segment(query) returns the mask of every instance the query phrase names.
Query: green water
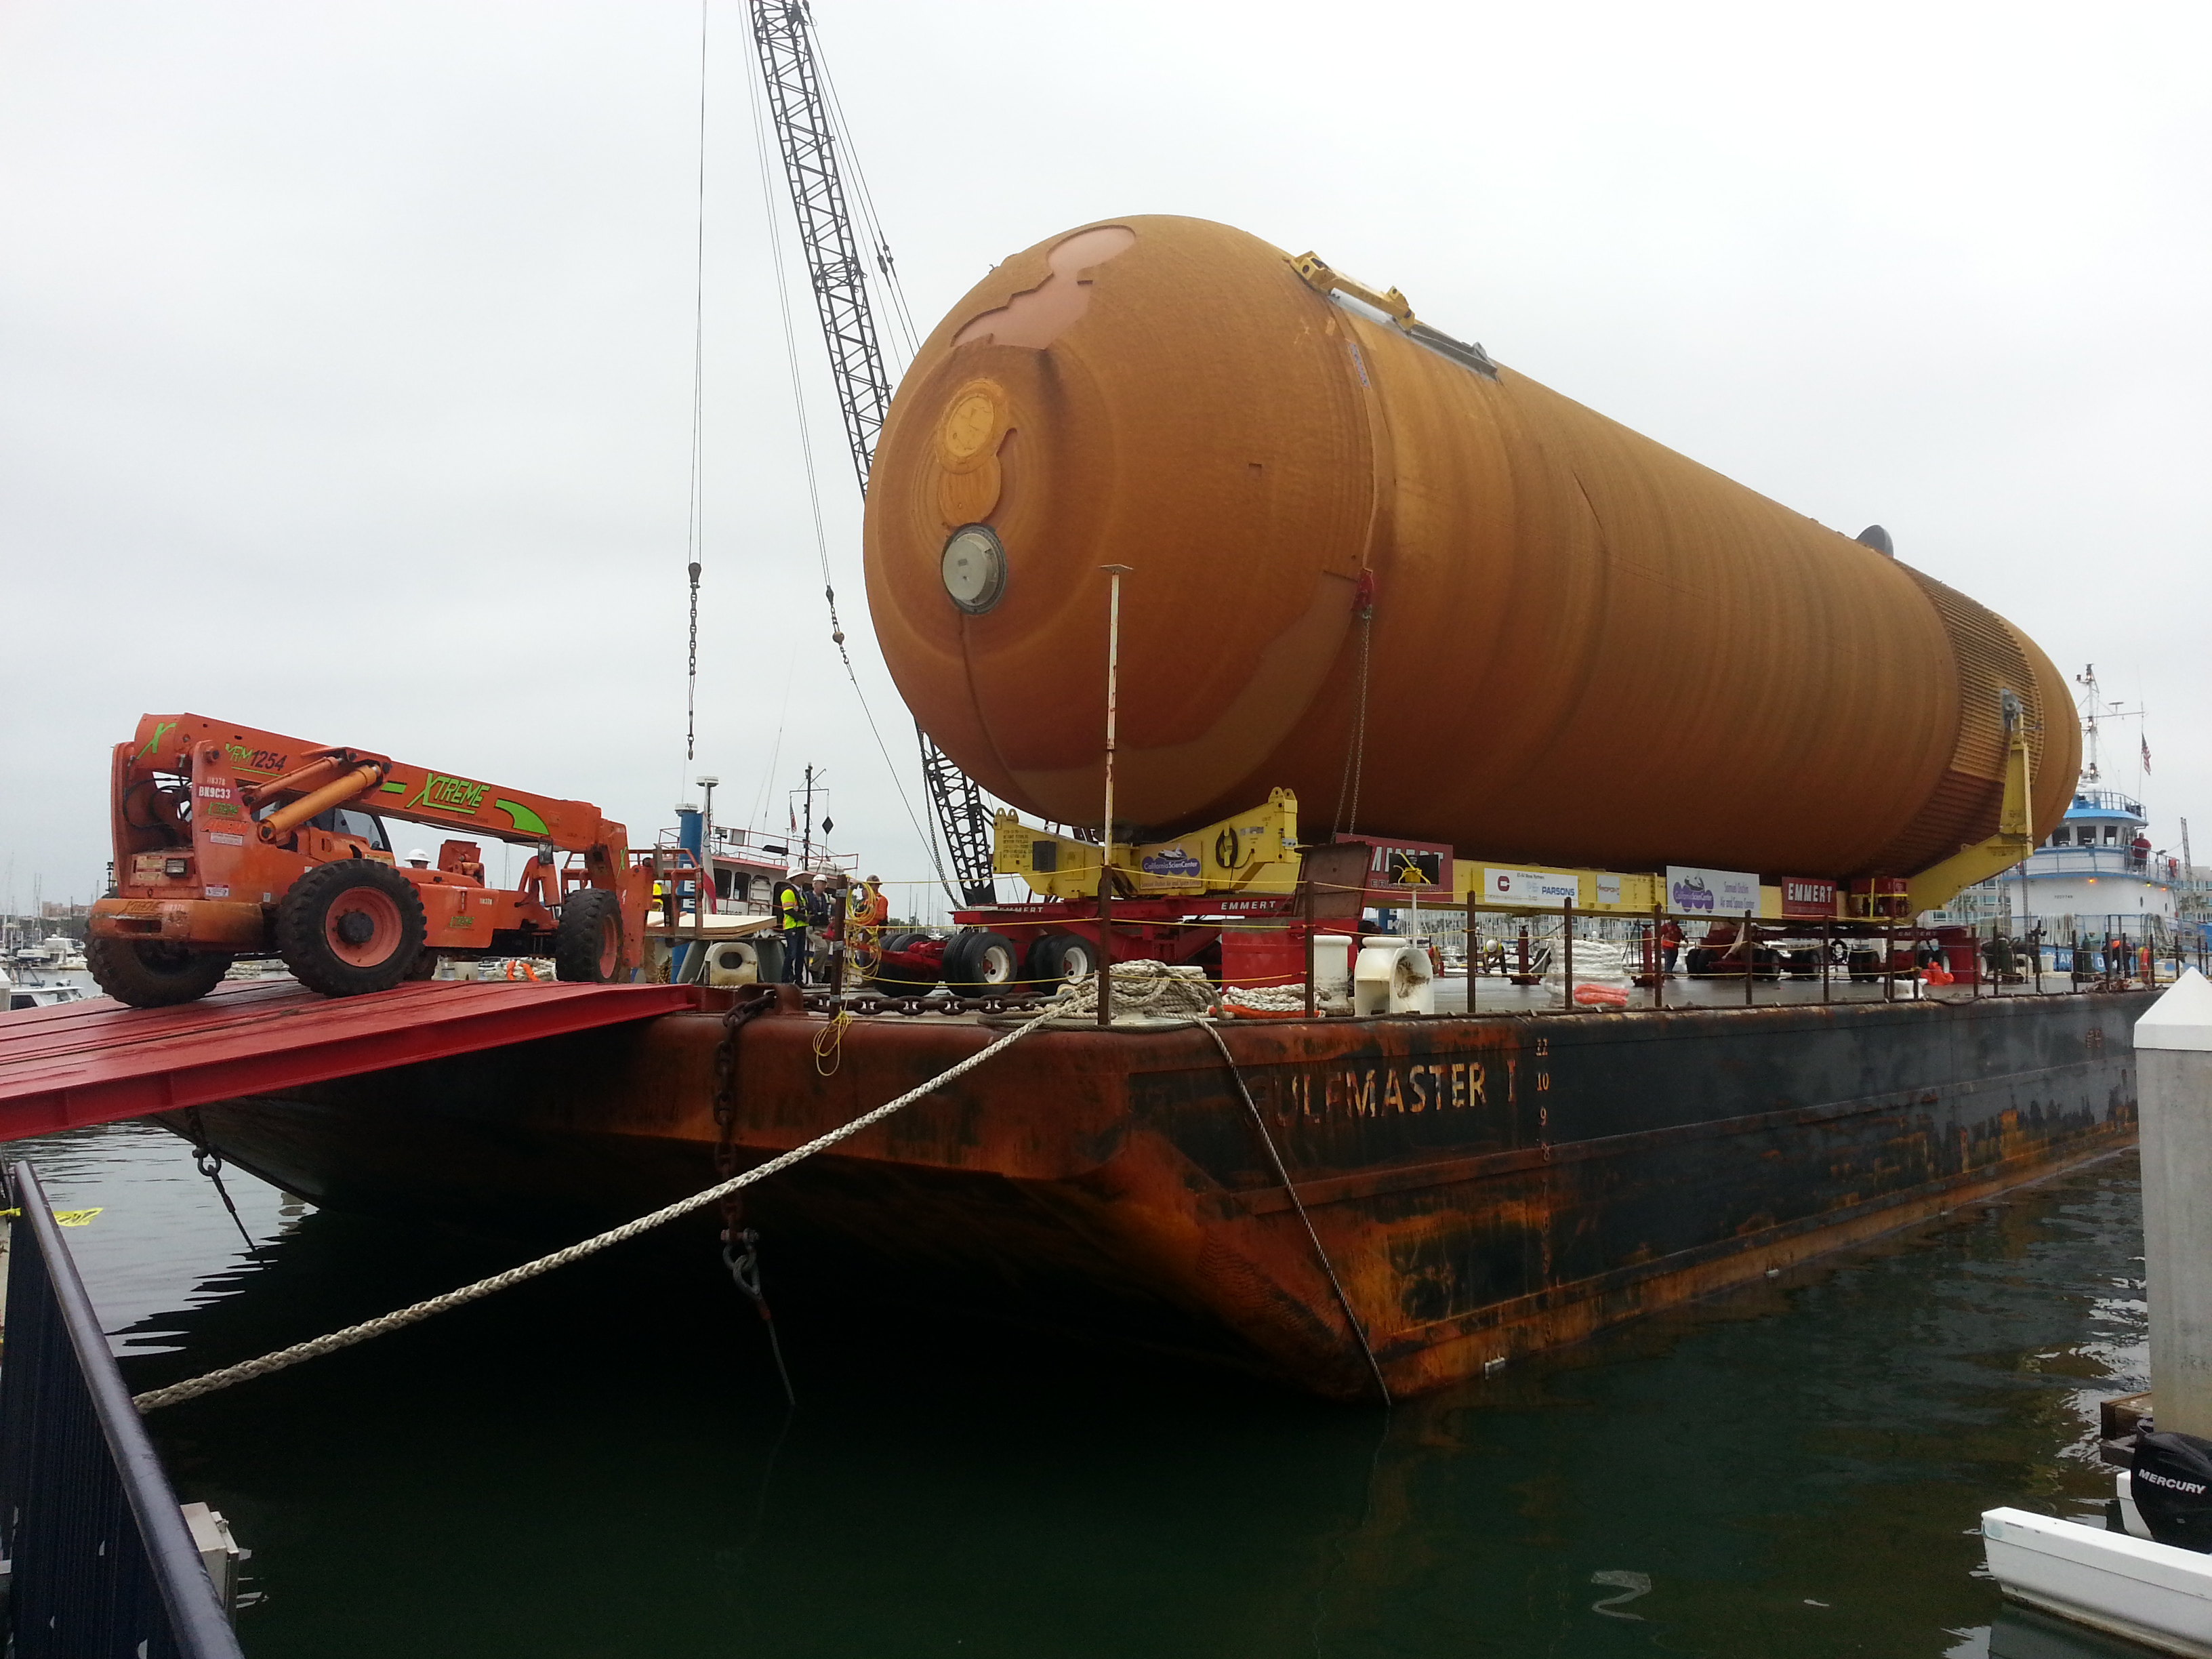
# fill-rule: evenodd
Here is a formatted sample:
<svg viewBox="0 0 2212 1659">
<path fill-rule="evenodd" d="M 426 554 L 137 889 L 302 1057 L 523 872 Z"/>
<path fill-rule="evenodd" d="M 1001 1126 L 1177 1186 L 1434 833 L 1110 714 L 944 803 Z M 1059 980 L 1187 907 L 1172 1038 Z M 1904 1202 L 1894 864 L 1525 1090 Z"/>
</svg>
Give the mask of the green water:
<svg viewBox="0 0 2212 1659">
<path fill-rule="evenodd" d="M 2006 1613 L 1980 1568 L 1978 1514 L 1995 1504 L 2093 1517 L 2112 1490 L 2091 1455 L 2097 1398 L 2142 1387 L 2145 1359 L 2136 1170 L 2116 1160 L 1730 1301 L 1622 1330 L 1560 1357 L 1384 1413 L 1332 1407 L 1066 1344 L 818 1294 L 778 1306 L 799 1409 L 787 1413 L 759 1327 L 697 1235 L 630 1246 L 469 1310 L 151 1419 L 181 1497 L 214 1503 L 252 1553 L 239 1630 L 252 1659 L 365 1655 L 582 1656 L 1109 1656 L 1857 1655 L 2064 1659 L 2124 1650 Z M 316 1334 L 510 1264 L 544 1243 L 485 1236 L 462 1216 L 408 1223 L 314 1211 L 234 1172 L 231 1187 L 262 1253 L 252 1261 L 182 1144 L 157 1129 L 118 1126 L 26 1144 L 58 1206 L 107 1206 L 70 1239 L 134 1386 L 153 1386 Z"/>
</svg>

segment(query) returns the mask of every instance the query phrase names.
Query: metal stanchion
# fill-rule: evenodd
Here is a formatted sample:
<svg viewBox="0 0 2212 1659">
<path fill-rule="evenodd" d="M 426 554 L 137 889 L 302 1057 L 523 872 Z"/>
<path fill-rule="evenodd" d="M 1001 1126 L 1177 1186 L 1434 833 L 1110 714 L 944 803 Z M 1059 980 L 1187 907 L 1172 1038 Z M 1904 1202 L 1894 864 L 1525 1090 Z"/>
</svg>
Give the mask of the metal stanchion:
<svg viewBox="0 0 2212 1659">
<path fill-rule="evenodd" d="M 1316 902 L 1313 881 L 1310 876 L 1304 880 L 1304 907 L 1305 968 L 1304 1016 L 1310 1020 L 1317 1016 L 1316 933 Z"/>
<path fill-rule="evenodd" d="M 1831 1002 L 1832 941 L 1832 918 L 1824 919 L 1821 939 L 1822 1001 L 1825 1006 Z"/>
<path fill-rule="evenodd" d="M 1098 895 L 1099 946 L 1097 967 L 1098 993 L 1097 1023 L 1102 1029 L 1111 1026 L 1111 984 L 1113 956 L 1112 934 L 1112 910 L 1113 883 L 1109 866 L 1102 863 Z"/>
<path fill-rule="evenodd" d="M 1481 950 L 1478 927 L 1477 888 L 1470 886 L 1467 904 L 1468 1012 L 1471 1015 L 1477 1011 L 1478 983 Z"/>
<path fill-rule="evenodd" d="M 1563 1010 L 1573 1010 L 1573 901 L 1563 900 L 1562 957 L 1563 960 Z"/>
<path fill-rule="evenodd" d="M 1744 956 L 1745 1007 L 1753 1006 L 1756 965 L 1756 946 L 1752 910 L 1747 908 L 1744 914 L 1741 940 Z"/>
<path fill-rule="evenodd" d="M 1113 951 L 1111 928 L 1112 878 L 1112 849 L 1115 836 L 1114 788 L 1118 697 L 1118 641 L 1121 578 L 1131 568 L 1112 563 L 1099 568 L 1109 576 L 1109 591 L 1104 759 L 1104 798 L 1101 834 L 1099 991 L 1097 1021 L 1102 1029 L 1111 1025 L 1111 969 Z"/>
<path fill-rule="evenodd" d="M 1663 1010 L 1666 980 L 1668 971 L 1663 939 L 1665 915 L 1663 906 L 1656 904 L 1653 908 L 1655 951 L 1655 969 L 1653 986 L 1653 1007 Z"/>
</svg>

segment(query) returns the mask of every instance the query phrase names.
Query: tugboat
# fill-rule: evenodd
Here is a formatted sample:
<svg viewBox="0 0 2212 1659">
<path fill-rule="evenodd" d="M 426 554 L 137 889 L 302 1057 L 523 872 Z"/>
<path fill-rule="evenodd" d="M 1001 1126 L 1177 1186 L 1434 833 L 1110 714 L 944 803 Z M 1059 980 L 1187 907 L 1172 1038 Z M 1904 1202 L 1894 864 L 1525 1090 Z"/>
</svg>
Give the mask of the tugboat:
<svg viewBox="0 0 2212 1659">
<path fill-rule="evenodd" d="M 1963 915 L 1999 919 L 2008 908 L 2014 931 L 2054 946 L 2052 969 L 2082 977 L 2141 977 L 2124 971 L 2135 964 L 2125 960 L 2149 945 L 2158 958 L 2174 935 L 2185 860 L 2153 848 L 2145 807 L 2135 794 L 2105 787 L 2100 725 L 2111 720 L 2138 718 L 2142 712 L 2105 703 L 2093 665 L 2075 678 L 2085 689 L 2080 705 L 2083 762 L 2079 784 L 2059 823 L 2021 866 L 1968 890 L 1953 907 Z"/>
</svg>

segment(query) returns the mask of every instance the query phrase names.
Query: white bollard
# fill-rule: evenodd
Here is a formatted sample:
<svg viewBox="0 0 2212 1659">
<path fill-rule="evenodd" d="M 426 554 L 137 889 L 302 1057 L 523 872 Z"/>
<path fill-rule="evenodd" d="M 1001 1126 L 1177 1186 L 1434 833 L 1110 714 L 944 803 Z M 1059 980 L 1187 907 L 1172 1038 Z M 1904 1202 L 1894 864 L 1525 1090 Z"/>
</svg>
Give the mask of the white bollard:
<svg viewBox="0 0 2212 1659">
<path fill-rule="evenodd" d="M 2140 1139 L 2152 1380 L 2156 1428 L 2212 1439 L 2212 982 L 2192 968 L 2136 1024 L 2133 1036 L 2139 1070 Z"/>
<path fill-rule="evenodd" d="M 1425 951 L 1394 934 L 1366 936 L 1353 969 L 1353 1012 L 1359 1015 L 1433 1014 L 1434 1009 L 1432 966 Z"/>
</svg>

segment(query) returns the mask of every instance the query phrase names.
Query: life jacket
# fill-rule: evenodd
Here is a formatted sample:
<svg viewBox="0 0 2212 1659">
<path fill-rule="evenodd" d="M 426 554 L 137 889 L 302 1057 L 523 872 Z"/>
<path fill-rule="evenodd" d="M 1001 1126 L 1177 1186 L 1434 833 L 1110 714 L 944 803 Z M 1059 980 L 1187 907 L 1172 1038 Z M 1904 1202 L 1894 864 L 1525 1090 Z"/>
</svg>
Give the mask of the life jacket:
<svg viewBox="0 0 2212 1659">
<path fill-rule="evenodd" d="M 784 883 L 777 888 L 776 909 L 780 925 L 786 931 L 804 929 L 808 922 L 805 902 L 798 888 L 793 884 Z"/>
</svg>

